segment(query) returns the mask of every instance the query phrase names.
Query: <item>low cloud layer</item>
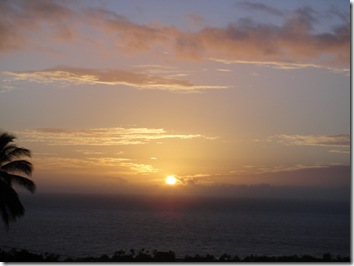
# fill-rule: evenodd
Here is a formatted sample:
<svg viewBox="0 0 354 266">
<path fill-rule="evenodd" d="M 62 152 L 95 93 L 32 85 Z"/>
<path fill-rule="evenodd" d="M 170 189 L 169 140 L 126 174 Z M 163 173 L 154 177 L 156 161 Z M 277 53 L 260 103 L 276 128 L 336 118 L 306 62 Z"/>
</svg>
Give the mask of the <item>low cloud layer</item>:
<svg viewBox="0 0 354 266">
<path fill-rule="evenodd" d="M 206 26 L 197 31 L 186 32 L 174 26 L 157 24 L 139 24 L 115 12 L 100 8 L 83 8 L 78 4 L 52 0 L 48 1 L 2 1 L 0 5 L 0 52 L 4 53 L 31 48 L 39 49 L 48 48 L 47 43 L 60 41 L 71 43 L 75 40 L 80 40 L 88 44 L 94 44 L 95 49 L 104 47 L 104 42 L 94 38 L 81 29 L 85 28 L 111 43 L 122 52 L 127 53 L 149 52 L 159 50 L 176 58 L 187 60 L 205 60 L 212 58 L 223 60 L 254 62 L 275 62 L 279 64 L 313 65 L 343 69 L 348 69 L 350 62 L 350 25 L 349 14 L 341 14 L 342 25 L 336 25 L 324 32 L 314 32 L 314 27 L 318 21 L 319 14 L 310 8 L 305 7 L 284 13 L 280 10 L 263 4 L 243 4 L 244 9 L 253 7 L 276 16 L 282 17 L 283 21 L 280 25 L 260 23 L 248 18 L 244 18 L 230 23 L 223 27 Z"/>
</svg>

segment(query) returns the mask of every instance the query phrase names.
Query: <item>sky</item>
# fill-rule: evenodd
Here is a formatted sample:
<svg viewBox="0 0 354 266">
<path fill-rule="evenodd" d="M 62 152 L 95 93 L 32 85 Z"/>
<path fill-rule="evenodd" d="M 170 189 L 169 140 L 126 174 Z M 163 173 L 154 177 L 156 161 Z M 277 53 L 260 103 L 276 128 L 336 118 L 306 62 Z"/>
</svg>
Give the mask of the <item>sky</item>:
<svg viewBox="0 0 354 266">
<path fill-rule="evenodd" d="M 283 191 L 293 187 L 311 189 L 341 189 L 350 187 L 350 1 L 267 0 L 263 1 L 229 0 L 194 0 L 190 1 L 160 0 L 96 0 L 78 1 L 32 0 L 2 0 L 0 6 L 0 129 L 17 135 L 17 144 L 32 150 L 33 178 L 41 192 L 173 193 L 210 193 L 235 195 L 238 189 L 250 188 Z M 164 181 L 168 175 L 176 175 L 178 183 L 169 187 Z"/>
</svg>

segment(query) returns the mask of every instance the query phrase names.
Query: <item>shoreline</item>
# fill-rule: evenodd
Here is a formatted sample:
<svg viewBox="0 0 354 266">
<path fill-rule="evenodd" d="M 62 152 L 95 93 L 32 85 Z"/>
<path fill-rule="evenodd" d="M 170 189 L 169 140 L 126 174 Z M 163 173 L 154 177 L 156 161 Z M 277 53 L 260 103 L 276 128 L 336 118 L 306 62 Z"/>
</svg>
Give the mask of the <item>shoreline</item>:
<svg viewBox="0 0 354 266">
<path fill-rule="evenodd" d="M 187 255 L 183 258 L 177 257 L 173 251 L 151 251 L 143 249 L 136 251 L 132 249 L 128 252 L 121 250 L 117 251 L 111 256 L 104 254 L 100 256 L 79 257 L 60 255 L 46 252 L 44 253 L 38 253 L 22 249 L 11 248 L 13 249 L 6 251 L 0 248 L 0 261 L 5 262 L 351 262 L 350 256 L 345 256 L 333 255 L 330 253 L 325 253 L 320 257 L 316 257 L 304 254 L 304 255 L 269 256 L 251 254 L 245 257 L 240 257 L 237 255 L 224 254 L 220 257 L 216 257 L 210 254 L 202 255 L 197 254 L 193 255 Z"/>
</svg>

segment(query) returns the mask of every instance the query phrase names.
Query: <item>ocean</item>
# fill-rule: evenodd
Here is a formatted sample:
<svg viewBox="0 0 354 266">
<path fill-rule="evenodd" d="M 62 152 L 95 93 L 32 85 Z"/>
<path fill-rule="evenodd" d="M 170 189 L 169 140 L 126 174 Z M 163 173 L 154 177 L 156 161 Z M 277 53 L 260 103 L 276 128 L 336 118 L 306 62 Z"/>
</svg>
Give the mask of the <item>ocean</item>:
<svg viewBox="0 0 354 266">
<path fill-rule="evenodd" d="M 210 254 L 218 257 L 225 253 L 242 257 L 253 255 L 262 256 L 309 255 L 321 258 L 324 253 L 343 256 L 350 256 L 350 202 L 268 199 L 191 197 L 155 196 L 69 195 L 35 195 L 21 195 L 26 211 L 25 217 L 10 225 L 10 230 L 0 229 L 0 249 L 19 248 L 40 253 L 49 252 L 72 258 L 92 256 L 111 255 L 121 249 L 128 253 L 132 248 L 136 251 L 143 249 L 151 251 L 173 251 L 179 259 L 187 255 L 203 255 Z"/>
</svg>

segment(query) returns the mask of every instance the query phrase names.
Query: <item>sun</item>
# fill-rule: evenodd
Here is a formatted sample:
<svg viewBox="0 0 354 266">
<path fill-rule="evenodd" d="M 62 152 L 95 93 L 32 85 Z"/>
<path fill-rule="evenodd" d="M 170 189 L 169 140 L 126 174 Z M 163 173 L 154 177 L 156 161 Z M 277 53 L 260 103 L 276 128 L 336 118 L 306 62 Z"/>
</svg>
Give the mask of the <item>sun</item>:
<svg viewBox="0 0 354 266">
<path fill-rule="evenodd" d="M 166 176 L 165 182 L 166 184 L 171 185 L 175 185 L 177 181 L 176 177 L 172 175 L 171 175 L 167 177 Z"/>
</svg>

